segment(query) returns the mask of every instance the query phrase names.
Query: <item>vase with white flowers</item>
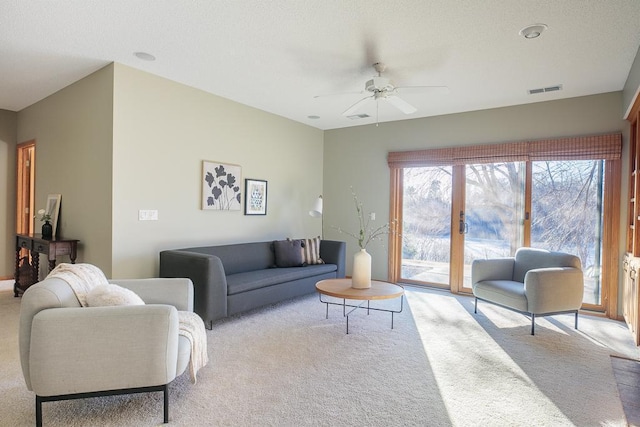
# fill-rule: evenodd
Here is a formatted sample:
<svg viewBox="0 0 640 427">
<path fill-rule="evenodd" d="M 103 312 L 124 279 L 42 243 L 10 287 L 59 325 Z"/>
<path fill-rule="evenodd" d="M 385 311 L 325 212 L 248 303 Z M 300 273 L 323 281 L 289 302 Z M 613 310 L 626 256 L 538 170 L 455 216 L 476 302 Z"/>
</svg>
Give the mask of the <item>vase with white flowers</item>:
<svg viewBox="0 0 640 427">
<path fill-rule="evenodd" d="M 371 223 L 373 217 L 370 213 L 366 215 L 362 204 L 353 190 L 351 190 L 355 205 L 359 223 L 359 229 L 357 233 L 353 233 L 337 227 L 338 232 L 349 235 L 357 240 L 360 250 L 354 254 L 352 277 L 352 287 L 358 289 L 365 289 L 371 287 L 371 256 L 366 250 L 368 245 L 372 242 L 382 239 L 382 236 L 392 233 L 396 233 L 397 220 L 375 227 Z"/>
<path fill-rule="evenodd" d="M 37 212 L 40 218 L 40 221 L 44 221 L 41 232 L 43 239 L 51 239 L 53 236 L 53 227 L 50 223 L 51 219 L 51 215 L 44 210 L 46 209 L 41 209 Z"/>
</svg>

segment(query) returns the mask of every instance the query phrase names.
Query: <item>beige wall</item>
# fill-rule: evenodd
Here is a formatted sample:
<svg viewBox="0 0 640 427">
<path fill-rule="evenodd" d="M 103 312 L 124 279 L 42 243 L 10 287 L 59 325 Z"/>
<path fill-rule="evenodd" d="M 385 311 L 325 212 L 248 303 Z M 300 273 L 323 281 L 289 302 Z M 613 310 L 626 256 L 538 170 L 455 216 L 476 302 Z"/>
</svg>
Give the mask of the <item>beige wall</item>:
<svg viewBox="0 0 640 427">
<path fill-rule="evenodd" d="M 187 246 L 311 236 L 320 234 L 322 224 L 308 215 L 308 210 L 322 189 L 323 132 L 319 130 L 224 99 L 159 77 L 117 64 L 112 64 L 18 113 L 17 141 L 36 139 L 36 208 L 42 208 L 48 194 L 62 194 L 61 231 L 63 236 L 81 239 L 79 261 L 93 263 L 102 268 L 109 277 L 145 277 L 157 275 L 158 252 L 163 249 Z M 243 177 L 268 180 L 268 216 L 244 216 L 242 212 L 214 212 L 200 210 L 200 184 L 202 160 L 215 160 L 242 165 Z M 138 221 L 138 209 L 158 209 L 159 221 Z"/>
<path fill-rule="evenodd" d="M 320 234 L 322 222 L 309 216 L 308 211 L 322 190 L 323 157 L 323 132 L 319 130 L 215 96 L 175 82 L 121 65 L 116 63 L 114 85 L 113 194 L 113 277 L 142 277 L 158 275 L 158 252 L 164 249 L 193 246 L 279 239 L 287 237 L 309 237 Z M 200 210 L 202 160 L 219 161 L 242 165 L 242 189 L 246 178 L 268 180 L 268 211 L 266 216 L 245 216 L 242 211 L 222 212 Z M 156 209 L 159 215 L 159 221 L 138 221 L 138 209 Z"/>
<path fill-rule="evenodd" d="M 81 239 L 78 261 L 96 264 L 108 274 L 111 270 L 112 171 L 113 66 L 108 66 L 19 112 L 17 136 L 18 141 L 36 140 L 35 202 L 36 210 L 44 208 L 48 194 L 61 194 L 60 231 L 63 237 Z M 42 224 L 36 220 L 36 230 Z"/>
<path fill-rule="evenodd" d="M 15 220 L 16 178 L 15 166 L 16 162 L 15 158 L 16 152 L 16 133 L 17 113 L 5 110 L 0 110 L 0 243 L 0 278 L 13 277 L 15 265 L 15 235 L 16 225 Z"/>
<path fill-rule="evenodd" d="M 351 254 L 357 250 L 357 243 L 330 227 L 337 226 L 357 231 L 355 209 L 349 209 L 352 205 L 349 186 L 353 186 L 367 211 L 374 211 L 377 215 L 376 221 L 382 224 L 389 221 L 389 171 L 386 161 L 388 152 L 430 148 L 481 144 L 623 131 L 623 175 L 628 169 L 628 123 L 622 119 L 622 92 L 606 94 L 519 106 L 388 123 L 381 123 L 378 128 L 374 125 L 333 130 L 325 132 L 324 160 L 325 164 L 324 182 L 325 236 L 346 239 L 348 243 L 348 274 L 351 270 Z M 370 251 L 374 260 L 372 275 L 376 278 L 387 279 L 387 243 L 383 243 L 374 244 Z M 626 212 L 622 208 L 623 216 L 620 221 L 621 233 L 623 237 Z M 622 196 L 626 198 L 626 180 L 622 181 Z M 624 247 L 621 241 L 620 250 Z"/>
</svg>

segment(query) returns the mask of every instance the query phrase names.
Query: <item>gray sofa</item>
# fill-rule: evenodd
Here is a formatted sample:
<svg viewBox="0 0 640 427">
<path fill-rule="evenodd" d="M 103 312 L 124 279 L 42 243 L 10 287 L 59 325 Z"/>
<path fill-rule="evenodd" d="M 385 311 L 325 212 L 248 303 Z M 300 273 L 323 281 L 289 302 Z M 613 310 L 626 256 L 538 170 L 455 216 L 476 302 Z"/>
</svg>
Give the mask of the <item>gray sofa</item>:
<svg viewBox="0 0 640 427">
<path fill-rule="evenodd" d="M 316 283 L 320 280 L 345 277 L 345 264 L 346 242 L 322 240 L 320 244 L 320 256 L 325 263 L 299 267 L 275 268 L 275 256 L 271 242 L 260 242 L 188 248 L 175 250 L 165 250 L 160 253 L 160 278 L 182 277 L 191 279 L 194 285 L 194 311 L 200 315 L 209 329 L 216 320 L 273 303 L 314 292 Z"/>
<path fill-rule="evenodd" d="M 529 315 L 531 319 L 531 336 L 535 333 L 535 316 L 545 316 L 572 312 L 575 316 L 575 328 L 578 328 L 578 312 L 582 304 L 584 285 L 580 259 L 576 256 L 569 254 L 525 247 L 517 249 L 514 257 L 474 260 L 472 264 L 472 285 L 475 298 L 475 313 L 477 313 L 477 301 L 482 300 Z"/>
</svg>

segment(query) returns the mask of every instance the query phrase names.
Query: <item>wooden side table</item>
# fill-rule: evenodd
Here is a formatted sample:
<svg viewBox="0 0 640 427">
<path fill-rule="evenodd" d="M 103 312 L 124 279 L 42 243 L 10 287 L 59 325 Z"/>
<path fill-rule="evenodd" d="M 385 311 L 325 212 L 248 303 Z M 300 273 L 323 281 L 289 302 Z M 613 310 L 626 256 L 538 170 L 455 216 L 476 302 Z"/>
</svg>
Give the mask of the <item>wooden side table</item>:
<svg viewBox="0 0 640 427">
<path fill-rule="evenodd" d="M 72 264 L 74 264 L 77 256 L 77 245 L 80 240 L 74 239 L 67 239 L 59 238 L 43 239 L 40 234 L 16 234 L 16 257 L 15 272 L 14 295 L 16 297 L 20 296 L 30 286 L 38 281 L 39 273 L 39 254 L 46 254 L 48 258 L 48 267 L 50 272 L 55 267 L 57 256 L 68 255 Z M 20 283 L 20 276 L 19 272 L 20 264 L 20 253 L 23 248 L 29 250 L 32 263 L 31 274 L 29 280 L 25 283 Z"/>
</svg>

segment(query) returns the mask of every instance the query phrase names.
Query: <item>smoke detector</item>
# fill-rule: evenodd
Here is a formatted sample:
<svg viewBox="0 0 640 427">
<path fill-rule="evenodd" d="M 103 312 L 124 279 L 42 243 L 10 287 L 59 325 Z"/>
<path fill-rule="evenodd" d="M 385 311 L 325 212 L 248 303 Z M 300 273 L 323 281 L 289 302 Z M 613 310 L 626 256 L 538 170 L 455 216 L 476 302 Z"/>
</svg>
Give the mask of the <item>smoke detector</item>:
<svg viewBox="0 0 640 427">
<path fill-rule="evenodd" d="M 527 39 L 533 39 L 538 37 L 549 27 L 545 24 L 535 24 L 522 28 L 519 32 L 520 35 Z"/>
</svg>

